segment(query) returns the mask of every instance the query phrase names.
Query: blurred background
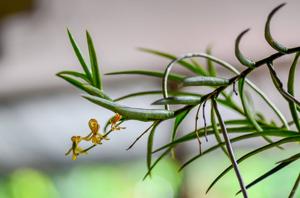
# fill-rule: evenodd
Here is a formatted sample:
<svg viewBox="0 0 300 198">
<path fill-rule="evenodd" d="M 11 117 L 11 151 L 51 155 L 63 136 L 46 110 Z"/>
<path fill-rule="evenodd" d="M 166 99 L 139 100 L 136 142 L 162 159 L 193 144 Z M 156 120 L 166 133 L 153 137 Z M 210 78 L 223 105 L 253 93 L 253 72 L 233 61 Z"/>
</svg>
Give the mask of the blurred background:
<svg viewBox="0 0 300 198">
<path fill-rule="evenodd" d="M 131 151 L 125 151 L 127 147 L 150 123 L 126 122 L 126 130 L 113 134 L 110 141 L 90 151 L 89 155 L 80 157 L 77 161 L 72 161 L 70 157 L 63 154 L 71 147 L 70 136 L 87 134 L 89 129 L 87 123 L 90 118 L 95 118 L 103 125 L 113 114 L 82 99 L 78 90 L 54 75 L 62 70 L 81 69 L 66 35 L 66 28 L 70 29 L 84 53 L 88 54 L 85 39 L 85 30 L 89 30 L 93 37 L 103 73 L 120 70 L 137 69 L 151 69 L 162 70 L 169 61 L 137 50 L 138 47 L 152 48 L 178 55 L 190 52 L 203 52 L 210 44 L 214 55 L 243 69 L 234 57 L 234 43 L 236 36 L 243 30 L 251 26 L 251 31 L 243 40 L 241 46 L 245 54 L 254 60 L 258 60 L 274 52 L 264 40 L 263 29 L 268 12 L 283 1 L 276 0 L 268 1 L 236 1 L 197 0 L 177 1 L 113 0 L 109 1 L 99 0 L 0 0 L 0 152 L 0 198 L 84 198 L 103 197 L 107 198 L 122 197 L 233 197 L 238 187 L 233 172 L 227 176 L 206 196 L 205 191 L 210 183 L 230 162 L 218 151 L 197 161 L 181 173 L 177 172 L 178 162 L 167 158 L 156 168 L 152 179 L 141 180 L 146 172 L 146 138 L 141 139 Z M 274 18 L 272 25 L 273 36 L 287 46 L 300 46 L 299 12 L 300 0 L 287 0 L 288 4 Z M 155 79 L 136 76 L 119 77 L 111 76 L 104 76 L 104 89 L 114 98 L 130 92 L 159 89 L 161 82 Z M 296 164 L 266 180 L 249 191 L 251 197 L 286 197 L 294 181 Z M 286 156 L 289 151 L 284 151 L 274 155 L 274 150 L 249 159 L 247 166 L 242 164 L 241 168 L 248 182 L 269 169 L 281 156 Z M 289 117 L 287 105 L 275 91 L 265 68 L 260 68 L 250 76 L 284 113 Z M 155 147 L 168 142 L 171 123 L 164 123 L 157 134 Z M 281 78 L 286 79 L 292 56 L 275 61 Z M 138 98 L 127 100 L 126 104 L 145 108 L 159 96 Z M 197 148 L 197 143 L 190 143 L 182 148 L 180 155 L 183 160 L 192 156 Z M 238 154 L 259 143 L 257 140 L 238 145 Z M 193 116 L 181 126 L 182 133 L 190 132 L 193 127 Z M 254 98 L 255 107 L 266 113 L 270 112 L 263 102 Z M 236 115 L 231 112 L 225 112 L 225 119 Z M 178 69 L 177 71 L 189 75 L 187 71 Z M 205 143 L 204 148 L 213 142 L 212 137 L 209 143 Z"/>
</svg>

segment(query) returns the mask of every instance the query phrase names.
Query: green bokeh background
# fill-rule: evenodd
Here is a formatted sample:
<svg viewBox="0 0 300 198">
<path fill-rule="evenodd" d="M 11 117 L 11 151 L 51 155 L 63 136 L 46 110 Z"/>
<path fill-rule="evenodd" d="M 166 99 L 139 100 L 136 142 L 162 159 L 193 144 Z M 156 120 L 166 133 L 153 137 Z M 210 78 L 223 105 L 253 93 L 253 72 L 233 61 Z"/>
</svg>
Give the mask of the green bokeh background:
<svg viewBox="0 0 300 198">
<path fill-rule="evenodd" d="M 141 180 L 146 172 L 146 166 L 144 160 L 134 160 L 130 162 L 124 162 L 108 164 L 94 163 L 82 165 L 76 165 L 77 161 L 74 162 L 74 166 L 64 171 L 60 170 L 50 172 L 33 169 L 18 169 L 5 176 L 2 176 L 0 182 L 0 198 L 100 198 L 135 198 L 180 197 L 180 189 L 190 197 L 200 197 L 215 198 L 222 197 L 226 198 L 235 197 L 242 197 L 241 195 L 235 196 L 235 194 L 238 190 L 238 184 L 234 174 L 232 171 L 227 175 L 207 194 L 204 193 L 210 183 L 229 163 L 227 159 L 219 150 L 209 155 L 205 156 L 187 167 L 183 173 L 177 172 L 179 166 L 174 160 L 170 159 L 162 160 L 154 170 L 151 178 Z M 257 198 L 279 198 L 286 197 L 290 191 L 295 179 L 296 171 L 300 164 L 298 162 L 291 165 L 255 186 L 249 189 L 249 196 Z M 245 182 L 248 183 L 274 166 L 275 162 L 295 151 L 295 149 L 291 149 L 281 152 L 277 156 L 275 150 L 265 152 L 258 156 L 253 157 L 241 163 L 240 167 L 244 177 Z M 247 151 L 246 150 L 238 152 L 239 156 Z M 183 174 L 185 175 L 185 182 L 183 185 Z M 300 192 L 297 192 L 296 198 L 300 196 Z"/>
</svg>

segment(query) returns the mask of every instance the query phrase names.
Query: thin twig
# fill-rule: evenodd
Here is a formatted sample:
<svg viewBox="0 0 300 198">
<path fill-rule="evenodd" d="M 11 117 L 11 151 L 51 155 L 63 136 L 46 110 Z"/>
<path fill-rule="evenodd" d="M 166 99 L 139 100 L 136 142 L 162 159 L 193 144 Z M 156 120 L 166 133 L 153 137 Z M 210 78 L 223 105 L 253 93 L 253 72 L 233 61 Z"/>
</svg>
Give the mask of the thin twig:
<svg viewBox="0 0 300 198">
<path fill-rule="evenodd" d="M 138 136 L 135 140 L 126 150 L 130 150 L 142 136 L 146 134 L 156 123 L 157 122 L 152 122 L 154 123 L 150 125 L 143 133 Z"/>
<path fill-rule="evenodd" d="M 203 109 L 201 110 L 203 110 L 202 114 L 203 114 L 204 130 L 204 134 L 206 141 L 207 142 L 208 142 L 207 133 L 207 125 L 205 113 L 205 109 L 206 101 L 204 101 L 203 104 Z"/>
<path fill-rule="evenodd" d="M 237 97 L 238 93 L 236 90 L 236 81 L 234 81 L 233 84 L 233 92 Z"/>
<path fill-rule="evenodd" d="M 82 151 L 80 152 L 83 153 L 84 153 L 95 147 L 97 144 L 93 144 L 93 145 L 89 147 Z"/>
<path fill-rule="evenodd" d="M 103 135 L 103 139 L 104 138 L 110 134 L 110 133 L 114 131 L 115 130 L 111 129 Z M 117 127 L 123 123 L 124 122 L 126 121 L 124 120 L 120 121 L 117 125 L 116 123 L 116 127 Z"/>
<path fill-rule="evenodd" d="M 200 103 L 197 110 L 195 118 L 195 131 L 197 136 L 197 140 L 199 145 L 199 152 L 201 155 L 202 151 L 201 146 L 201 141 L 198 129 L 198 124 L 199 114 L 201 106 L 201 103 Z"/>
<path fill-rule="evenodd" d="M 248 197 L 245 185 L 244 184 L 243 180 L 238 167 L 231 144 L 230 140 L 228 136 L 226 127 L 224 122 L 218 109 L 217 103 L 216 103 L 215 99 L 212 99 L 213 108 L 214 108 L 219 121 L 219 122 L 223 135 L 227 150 L 232 164 L 236 174 L 238 180 L 240 185 L 241 190 L 243 194 L 244 198 L 246 198 Z"/>
<path fill-rule="evenodd" d="M 297 178 L 291 191 L 288 198 L 293 198 L 296 192 L 298 187 L 299 187 L 300 181 L 300 172 Z"/>
</svg>

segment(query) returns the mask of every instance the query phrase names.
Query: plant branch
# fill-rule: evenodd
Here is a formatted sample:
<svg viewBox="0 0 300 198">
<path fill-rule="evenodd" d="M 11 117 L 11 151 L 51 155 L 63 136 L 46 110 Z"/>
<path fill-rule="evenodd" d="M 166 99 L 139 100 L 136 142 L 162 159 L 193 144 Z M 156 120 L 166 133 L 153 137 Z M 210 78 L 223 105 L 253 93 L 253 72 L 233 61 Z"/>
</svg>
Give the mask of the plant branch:
<svg viewBox="0 0 300 198">
<path fill-rule="evenodd" d="M 230 159 L 233 166 L 238 180 L 240 185 L 241 190 L 243 194 L 244 198 L 246 198 L 248 197 L 245 185 L 244 184 L 242 177 L 239 170 L 238 165 L 235 158 L 231 144 L 228 136 L 226 127 L 224 122 L 218 109 L 218 107 L 216 102 L 213 98 L 212 100 L 212 102 L 213 108 L 214 108 L 221 127 L 221 130 L 223 134 L 224 139 L 229 156 Z"/>
</svg>

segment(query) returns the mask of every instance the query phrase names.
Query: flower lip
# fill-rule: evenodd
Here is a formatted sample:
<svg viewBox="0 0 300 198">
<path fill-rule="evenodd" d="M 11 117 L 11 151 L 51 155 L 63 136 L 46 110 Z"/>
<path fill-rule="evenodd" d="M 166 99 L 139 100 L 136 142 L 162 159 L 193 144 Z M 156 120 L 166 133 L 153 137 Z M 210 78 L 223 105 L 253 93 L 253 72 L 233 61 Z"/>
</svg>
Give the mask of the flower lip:
<svg viewBox="0 0 300 198">
<path fill-rule="evenodd" d="M 93 118 L 89 120 L 89 123 L 88 123 L 91 130 L 94 134 L 97 133 L 100 127 L 100 126 L 97 121 L 97 120 Z"/>
</svg>

